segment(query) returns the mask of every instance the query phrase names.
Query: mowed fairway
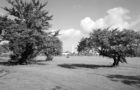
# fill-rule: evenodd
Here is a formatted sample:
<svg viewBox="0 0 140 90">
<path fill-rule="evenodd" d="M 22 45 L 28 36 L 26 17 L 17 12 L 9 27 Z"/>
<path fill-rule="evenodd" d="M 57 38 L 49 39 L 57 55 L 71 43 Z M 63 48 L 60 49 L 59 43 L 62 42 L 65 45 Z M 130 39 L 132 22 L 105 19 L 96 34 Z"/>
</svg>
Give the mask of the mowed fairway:
<svg viewBox="0 0 140 90">
<path fill-rule="evenodd" d="M 95 56 L 88 56 L 90 57 L 84 56 L 80 56 L 82 57 L 76 56 L 74 56 L 69 58 L 63 57 L 55 57 L 53 61 L 47 61 L 49 62 L 41 61 L 37 62 L 37 64 L 27 65 L 8 66 L 0 65 L 0 90 L 140 90 L 140 58 L 127 58 L 128 64 L 122 64 L 118 67 L 113 68 L 108 65 L 111 65 L 113 60 L 112 59 Z M 38 59 L 42 59 L 45 57 L 38 57 Z M 2 59 L 0 62 L 3 61 Z"/>
</svg>

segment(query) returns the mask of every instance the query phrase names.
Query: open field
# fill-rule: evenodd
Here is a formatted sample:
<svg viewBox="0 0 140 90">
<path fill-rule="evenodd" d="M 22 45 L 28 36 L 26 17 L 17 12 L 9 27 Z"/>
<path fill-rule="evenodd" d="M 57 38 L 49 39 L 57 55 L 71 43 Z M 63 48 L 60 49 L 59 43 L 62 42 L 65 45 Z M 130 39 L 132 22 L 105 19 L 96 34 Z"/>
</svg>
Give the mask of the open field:
<svg viewBox="0 0 140 90">
<path fill-rule="evenodd" d="M 95 57 L 97 56 L 91 57 L 82 56 L 80 57 L 76 56 L 68 58 L 64 57 L 55 57 L 53 61 L 47 61 L 49 62 L 41 61 L 37 62 L 37 64 L 27 65 L 7 66 L 1 65 L 4 63 L 0 63 L 0 90 L 140 90 L 140 58 L 127 58 L 128 64 L 122 64 L 118 67 L 113 68 L 108 65 L 111 65 L 113 60 L 111 59 L 100 57 Z M 38 59 L 42 59 L 45 57 L 38 57 Z M 2 59 L 0 59 L 0 62 L 5 61 Z"/>
</svg>

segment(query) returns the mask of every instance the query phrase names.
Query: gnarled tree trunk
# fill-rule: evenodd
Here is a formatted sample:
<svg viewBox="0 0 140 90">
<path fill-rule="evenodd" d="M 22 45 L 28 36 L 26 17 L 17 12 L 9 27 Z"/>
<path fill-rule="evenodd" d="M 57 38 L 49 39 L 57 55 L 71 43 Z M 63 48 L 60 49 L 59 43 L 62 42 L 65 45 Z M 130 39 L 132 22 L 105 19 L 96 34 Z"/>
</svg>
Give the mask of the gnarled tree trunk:
<svg viewBox="0 0 140 90">
<path fill-rule="evenodd" d="M 114 61 L 112 65 L 113 67 L 118 66 L 119 66 L 120 57 L 115 55 L 113 58 Z"/>
<path fill-rule="evenodd" d="M 119 66 L 119 62 L 123 63 L 127 63 L 127 62 L 124 56 L 120 55 L 117 55 L 113 57 L 114 62 L 113 62 L 112 66 L 115 67 L 115 66 Z"/>
<path fill-rule="evenodd" d="M 53 56 L 51 54 L 45 53 L 46 57 L 46 61 L 52 61 L 53 60 Z"/>
</svg>

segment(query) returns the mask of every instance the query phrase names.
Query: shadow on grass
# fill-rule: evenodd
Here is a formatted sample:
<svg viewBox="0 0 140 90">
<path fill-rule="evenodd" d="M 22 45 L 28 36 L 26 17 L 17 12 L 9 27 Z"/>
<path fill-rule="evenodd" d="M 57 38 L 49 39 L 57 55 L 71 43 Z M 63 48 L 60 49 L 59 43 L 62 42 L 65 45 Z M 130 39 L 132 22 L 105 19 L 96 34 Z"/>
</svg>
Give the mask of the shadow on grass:
<svg viewBox="0 0 140 90">
<path fill-rule="evenodd" d="M 28 65 L 26 64 L 19 64 L 15 63 L 11 63 L 7 61 L 8 62 L 0 62 L 0 65 L 8 66 L 19 65 Z M 30 64 L 43 65 L 48 65 L 48 64 L 44 62 L 46 61 L 41 61 L 43 62 L 35 62 L 27 63 Z"/>
<path fill-rule="evenodd" d="M 0 56 L 0 65 L 4 65 L 9 66 L 10 65 L 8 61 L 10 60 L 6 58 L 1 58 Z"/>
<path fill-rule="evenodd" d="M 1 65 L 9 66 L 10 65 L 9 62 L 0 62 L 0 66 Z"/>
<path fill-rule="evenodd" d="M 34 60 L 30 63 L 32 64 L 43 65 L 48 65 L 48 63 L 45 63 L 48 61 L 44 60 Z"/>
<path fill-rule="evenodd" d="M 107 77 L 113 81 L 119 82 L 118 81 L 123 83 L 123 84 L 136 86 L 139 87 L 140 87 L 140 75 L 138 76 L 132 76 L 118 75 L 108 75 Z"/>
<path fill-rule="evenodd" d="M 0 58 L 0 65 L 8 66 L 19 65 L 19 63 L 12 61 L 13 62 L 9 62 L 9 59 L 6 59 Z M 47 65 L 46 61 L 47 62 L 48 61 L 42 60 L 32 60 L 32 61 L 28 63 L 29 64 L 43 65 Z M 27 64 L 26 62 L 25 64 L 21 64 L 23 65 L 27 65 Z"/>
<path fill-rule="evenodd" d="M 104 68 L 108 68 L 113 66 L 111 65 L 101 65 L 87 64 L 59 64 L 58 66 L 65 68 L 71 69 L 82 68 L 88 68 L 93 69 Z"/>
</svg>

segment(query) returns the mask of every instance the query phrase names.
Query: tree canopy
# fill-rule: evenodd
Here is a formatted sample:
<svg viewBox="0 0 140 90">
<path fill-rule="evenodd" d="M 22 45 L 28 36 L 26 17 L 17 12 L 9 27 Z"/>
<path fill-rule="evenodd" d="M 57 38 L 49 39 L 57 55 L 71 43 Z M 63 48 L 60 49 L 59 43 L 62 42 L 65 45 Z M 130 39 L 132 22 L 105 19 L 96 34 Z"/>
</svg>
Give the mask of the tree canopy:
<svg viewBox="0 0 140 90">
<path fill-rule="evenodd" d="M 91 44 L 89 38 L 82 38 L 79 43 L 77 47 L 77 52 L 78 50 L 79 54 L 86 55 L 88 55 L 90 51 L 91 49 L 92 51 L 92 44 L 91 46 L 92 42 Z"/>
<path fill-rule="evenodd" d="M 52 15 L 47 15 L 49 14 L 48 11 L 47 11 L 43 8 L 46 7 L 47 3 L 41 3 L 40 0 L 32 0 L 28 2 L 27 1 L 19 0 L 7 0 L 11 7 L 4 7 L 4 11 L 5 9 L 9 14 L 10 15 L 14 16 L 16 18 L 13 20 L 9 19 L 5 16 L 6 17 L 0 17 L 1 21 L 0 28 L 1 32 L 3 32 L 3 36 L 2 34 L 3 40 L 9 41 L 9 48 L 13 53 L 11 56 L 11 60 L 18 62 L 20 64 L 27 63 L 29 62 L 41 52 L 46 53 L 46 55 L 53 55 L 53 52 L 60 50 L 55 45 L 58 45 L 59 43 L 59 47 L 61 50 L 62 47 L 61 41 L 57 38 L 58 30 L 54 35 L 50 32 L 45 32 L 45 30 L 48 30 L 50 26 L 49 21 L 52 20 Z"/>
<path fill-rule="evenodd" d="M 82 49 L 83 51 L 85 47 L 90 49 L 93 48 L 97 51 L 100 55 L 108 57 L 115 59 L 114 60 L 113 66 L 115 66 L 119 65 L 119 62 L 125 62 L 126 64 L 126 60 L 125 57 L 128 56 L 135 56 L 136 52 L 135 51 L 137 50 L 135 50 L 140 44 L 140 34 L 137 32 L 133 30 L 124 30 L 120 31 L 120 30 L 116 28 L 117 29 L 103 28 L 105 29 L 100 29 L 92 30 L 94 31 L 90 33 L 89 38 L 84 39 L 85 41 L 89 41 L 87 43 L 83 42 L 84 44 L 79 43 L 78 47 L 80 46 Z M 79 49 L 78 51 L 80 51 Z"/>
</svg>

